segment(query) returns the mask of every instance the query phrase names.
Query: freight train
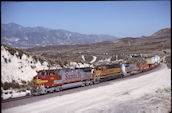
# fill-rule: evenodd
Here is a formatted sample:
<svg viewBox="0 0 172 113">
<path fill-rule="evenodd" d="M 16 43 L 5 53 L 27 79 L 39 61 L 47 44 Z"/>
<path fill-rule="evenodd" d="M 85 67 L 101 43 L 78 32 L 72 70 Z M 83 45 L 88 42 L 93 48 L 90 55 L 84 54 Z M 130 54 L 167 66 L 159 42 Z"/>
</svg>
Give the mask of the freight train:
<svg viewBox="0 0 172 113">
<path fill-rule="evenodd" d="M 138 73 L 150 70 L 154 68 L 160 64 L 160 59 L 157 55 L 156 58 L 146 58 L 146 64 L 138 63 L 132 63 L 118 64 L 104 65 L 100 65 L 93 68 L 89 67 L 85 68 L 69 69 L 63 69 L 45 70 L 41 70 L 37 71 L 37 75 L 33 77 L 33 86 L 31 90 L 31 94 L 34 95 L 38 95 L 45 94 L 49 92 L 60 91 L 64 89 L 73 88 L 73 87 L 86 86 L 99 83 L 105 81 L 105 80 L 109 80 L 117 78 L 121 78 L 127 76 L 133 75 Z"/>
</svg>

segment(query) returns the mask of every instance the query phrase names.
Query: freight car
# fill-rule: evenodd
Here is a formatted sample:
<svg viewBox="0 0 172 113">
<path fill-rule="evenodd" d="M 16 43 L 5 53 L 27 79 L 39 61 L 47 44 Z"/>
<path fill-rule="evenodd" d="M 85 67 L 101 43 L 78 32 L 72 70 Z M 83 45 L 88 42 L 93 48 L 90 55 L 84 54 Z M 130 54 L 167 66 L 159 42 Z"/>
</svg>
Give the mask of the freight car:
<svg viewBox="0 0 172 113">
<path fill-rule="evenodd" d="M 140 68 L 140 64 L 138 63 L 125 63 L 127 64 L 122 64 L 121 68 L 124 76 L 127 76 L 136 74 L 141 72 Z"/>
<path fill-rule="evenodd" d="M 139 66 L 138 66 L 140 71 L 143 72 L 150 70 L 149 64 L 139 64 Z"/>
<path fill-rule="evenodd" d="M 31 91 L 32 94 L 35 95 L 46 94 L 48 92 L 60 91 L 61 90 L 74 87 L 83 86 L 93 84 L 93 78 L 91 72 L 92 68 L 83 68 L 79 69 L 66 69 L 48 70 L 42 70 L 38 71 L 36 76 L 34 77 L 33 78 L 33 87 Z"/>
<path fill-rule="evenodd" d="M 146 58 L 146 62 L 149 66 L 151 70 L 152 69 L 156 67 L 160 64 L 160 57 L 157 55 L 154 56 L 149 58 Z"/>
</svg>

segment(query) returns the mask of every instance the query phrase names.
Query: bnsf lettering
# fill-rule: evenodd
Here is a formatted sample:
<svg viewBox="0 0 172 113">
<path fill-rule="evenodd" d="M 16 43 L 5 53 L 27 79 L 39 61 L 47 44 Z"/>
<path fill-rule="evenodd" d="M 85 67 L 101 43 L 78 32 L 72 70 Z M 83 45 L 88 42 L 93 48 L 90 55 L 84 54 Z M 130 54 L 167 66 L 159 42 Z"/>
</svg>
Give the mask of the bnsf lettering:
<svg viewBox="0 0 172 113">
<path fill-rule="evenodd" d="M 65 78 L 66 80 L 77 79 L 81 79 L 81 73 L 79 71 L 77 74 L 73 74 L 69 75 L 70 74 L 66 73 Z"/>
</svg>

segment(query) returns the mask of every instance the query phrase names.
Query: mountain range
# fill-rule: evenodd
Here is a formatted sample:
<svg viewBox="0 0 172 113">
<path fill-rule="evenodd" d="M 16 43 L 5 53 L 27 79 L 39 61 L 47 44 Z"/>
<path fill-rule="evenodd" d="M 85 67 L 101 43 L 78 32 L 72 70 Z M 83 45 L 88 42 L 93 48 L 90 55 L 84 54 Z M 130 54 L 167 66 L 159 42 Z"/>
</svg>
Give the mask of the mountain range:
<svg viewBox="0 0 172 113">
<path fill-rule="evenodd" d="M 41 27 L 24 27 L 20 25 L 14 23 L 11 23 L 7 24 L 1 24 L 1 40 L 3 44 L 6 44 L 14 47 L 23 48 L 27 48 L 39 46 L 55 45 L 69 45 L 82 44 L 86 44 L 99 42 L 106 41 L 113 41 L 119 38 L 116 38 L 118 37 L 107 35 L 99 35 L 93 34 L 89 35 L 77 33 L 59 29 L 53 29 Z"/>
</svg>

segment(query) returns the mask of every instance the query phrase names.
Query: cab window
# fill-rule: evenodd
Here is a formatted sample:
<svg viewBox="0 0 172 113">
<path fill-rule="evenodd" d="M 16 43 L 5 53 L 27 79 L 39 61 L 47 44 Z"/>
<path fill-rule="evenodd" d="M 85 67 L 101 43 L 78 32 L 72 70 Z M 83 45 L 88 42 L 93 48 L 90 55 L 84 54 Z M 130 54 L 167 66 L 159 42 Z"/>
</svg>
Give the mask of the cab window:
<svg viewBox="0 0 172 113">
<path fill-rule="evenodd" d="M 56 73 L 52 72 L 51 71 L 50 76 L 54 76 L 55 74 Z"/>
<path fill-rule="evenodd" d="M 101 70 L 101 67 L 97 67 L 96 70 Z"/>
<path fill-rule="evenodd" d="M 40 75 L 45 76 L 49 74 L 46 72 L 39 72 L 38 75 Z"/>
</svg>

